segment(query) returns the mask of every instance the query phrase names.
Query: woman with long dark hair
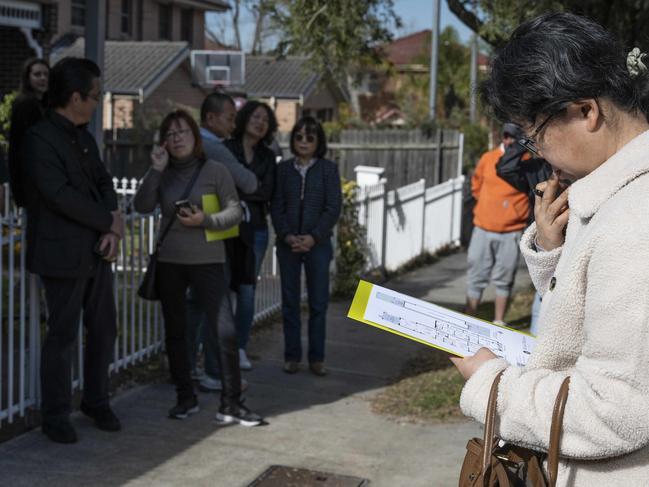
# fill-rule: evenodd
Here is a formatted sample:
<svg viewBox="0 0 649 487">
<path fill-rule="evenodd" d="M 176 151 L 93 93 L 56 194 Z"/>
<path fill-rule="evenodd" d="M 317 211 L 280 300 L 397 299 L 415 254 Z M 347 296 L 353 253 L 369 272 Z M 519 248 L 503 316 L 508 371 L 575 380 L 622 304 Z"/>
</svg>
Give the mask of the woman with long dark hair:
<svg viewBox="0 0 649 487">
<path fill-rule="evenodd" d="M 325 353 L 326 317 L 329 300 L 329 275 L 333 249 L 331 239 L 334 227 L 340 215 L 342 203 L 341 184 L 337 165 L 326 158 L 327 146 L 325 133 L 320 123 L 311 117 L 302 117 L 291 131 L 290 148 L 294 157 L 280 163 L 277 172 L 277 184 L 271 208 L 272 221 L 277 235 L 277 256 L 280 268 L 282 295 L 282 310 L 285 342 L 284 371 L 291 374 L 296 373 L 302 358 L 300 309 L 301 305 L 301 272 L 303 266 L 306 275 L 309 309 L 308 333 L 309 341 L 308 358 L 310 371 L 317 376 L 326 376 L 327 371 L 324 365 Z"/>
<path fill-rule="evenodd" d="M 164 317 L 166 348 L 169 359 L 170 372 L 176 386 L 177 404 L 168 412 L 171 418 L 182 419 L 198 411 L 198 402 L 193 388 L 186 338 L 186 290 L 191 285 L 207 317 L 208 332 L 216 336 L 222 384 L 221 406 L 215 419 L 222 424 L 237 422 L 245 426 L 255 426 L 261 423 L 261 418 L 246 408 L 241 400 L 241 382 L 235 329 L 224 268 L 225 250 L 222 240 L 208 238 L 209 231 L 222 231 L 238 224 L 242 215 L 233 180 L 226 167 L 204 157 L 198 125 L 186 111 L 176 110 L 165 117 L 159 131 L 160 146 L 156 146 L 151 155 L 152 166 L 145 175 L 134 199 L 134 207 L 138 212 L 149 213 L 160 205 L 162 212 L 161 228 L 170 228 L 159 249 L 156 282 Z M 217 212 L 208 214 L 202 210 L 209 200 L 215 200 L 209 205 L 221 208 Z"/>
<path fill-rule="evenodd" d="M 490 388 L 497 375 L 502 372 L 497 398 L 498 436 L 509 442 L 539 451 L 548 451 L 554 401 L 565 378 L 570 378 L 561 442 L 557 486 L 619 486 L 646 485 L 649 474 L 649 274 L 649 121 L 649 74 L 647 56 L 639 48 L 625 49 L 611 33 L 589 19 L 568 13 L 549 13 L 520 25 L 494 59 L 488 79 L 482 84 L 482 98 L 500 120 L 513 120 L 521 125 L 525 134 L 520 143 L 549 162 L 555 171 L 548 181 L 536 185 L 535 221 L 524 234 L 520 245 L 536 289 L 543 295 L 537 344 L 525 367 L 510 365 L 484 348 L 473 356 L 453 361 L 467 381 L 460 398 L 463 413 L 484 422 Z M 573 181 L 568 188 L 562 180 Z"/>
<path fill-rule="evenodd" d="M 240 226 L 240 238 L 228 240 L 232 280 L 231 287 L 237 293 L 236 317 L 241 367 L 246 370 L 251 368 L 246 351 L 255 311 L 255 288 L 267 247 L 269 238 L 267 217 L 269 205 L 274 190 L 276 165 L 274 153 L 268 146 L 272 141 L 278 125 L 273 111 L 267 104 L 256 101 L 249 101 L 237 114 L 235 122 L 236 126 L 231 139 L 226 141 L 226 145 L 235 156 L 246 168 L 255 173 L 259 182 L 257 190 L 253 193 L 239 193 L 246 215 Z"/>
<path fill-rule="evenodd" d="M 48 89 L 49 65 L 44 59 L 32 58 L 25 62 L 22 69 L 20 91 L 12 106 L 10 131 L 9 136 L 9 172 L 10 186 L 13 194 L 14 200 L 18 206 L 24 206 L 26 202 L 24 193 L 23 182 L 22 143 L 22 139 L 27 129 L 42 119 L 45 111 L 45 95 Z"/>
</svg>

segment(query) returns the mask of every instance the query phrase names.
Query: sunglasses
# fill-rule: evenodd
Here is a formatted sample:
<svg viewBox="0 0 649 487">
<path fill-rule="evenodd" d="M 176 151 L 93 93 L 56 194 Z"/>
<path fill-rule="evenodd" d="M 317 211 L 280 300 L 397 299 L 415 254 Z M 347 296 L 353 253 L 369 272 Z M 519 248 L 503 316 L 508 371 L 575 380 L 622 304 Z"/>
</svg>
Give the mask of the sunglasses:
<svg viewBox="0 0 649 487">
<path fill-rule="evenodd" d="M 304 135 L 302 134 L 298 133 L 296 134 L 295 134 L 294 138 L 297 142 L 301 142 L 305 141 L 308 143 L 314 143 L 316 139 L 316 136 L 311 134 Z"/>
</svg>

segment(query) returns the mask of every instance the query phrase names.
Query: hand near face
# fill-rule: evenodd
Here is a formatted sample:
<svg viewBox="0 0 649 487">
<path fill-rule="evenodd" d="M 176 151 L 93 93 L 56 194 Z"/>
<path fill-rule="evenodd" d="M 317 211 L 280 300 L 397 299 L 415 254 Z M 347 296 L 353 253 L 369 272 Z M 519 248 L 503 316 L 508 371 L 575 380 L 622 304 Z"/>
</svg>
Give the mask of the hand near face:
<svg viewBox="0 0 649 487">
<path fill-rule="evenodd" d="M 178 220 L 185 226 L 190 227 L 196 227 L 201 226 L 204 220 L 205 216 L 203 212 L 196 206 L 192 205 L 192 210 L 190 211 L 186 208 L 181 208 L 177 216 Z"/>
<path fill-rule="evenodd" d="M 450 357 L 450 359 L 464 378 L 466 380 L 470 379 L 473 374 L 486 362 L 499 357 L 489 349 L 483 347 L 478 350 L 475 355 L 463 358 L 455 357 Z"/>
<path fill-rule="evenodd" d="M 537 244 L 546 251 L 550 251 L 563 245 L 565 238 L 565 230 L 567 226 L 569 216 L 568 197 L 569 189 L 567 189 L 557 196 L 558 192 L 563 188 L 557 175 L 553 173 L 547 182 L 537 184 L 536 189 L 543 192 L 543 196 L 536 195 L 534 211 L 537 228 Z"/>
<path fill-rule="evenodd" d="M 155 145 L 152 150 L 151 154 L 151 158 L 152 166 L 155 170 L 162 172 L 167 167 L 169 160 L 169 156 L 168 152 L 166 148 L 166 140 L 161 146 Z"/>
</svg>

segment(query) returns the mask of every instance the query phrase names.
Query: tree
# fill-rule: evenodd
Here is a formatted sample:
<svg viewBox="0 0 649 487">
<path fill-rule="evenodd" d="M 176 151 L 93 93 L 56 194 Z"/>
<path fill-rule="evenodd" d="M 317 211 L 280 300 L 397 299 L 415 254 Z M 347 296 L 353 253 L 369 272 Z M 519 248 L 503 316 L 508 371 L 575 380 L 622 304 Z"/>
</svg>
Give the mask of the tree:
<svg viewBox="0 0 649 487">
<path fill-rule="evenodd" d="M 451 26 L 446 26 L 440 35 L 440 46 L 438 70 L 438 97 L 437 101 L 438 113 L 436 118 L 443 120 L 446 125 L 458 125 L 463 117 L 469 104 L 470 88 L 470 49 L 461 42 L 457 30 Z M 397 103 L 411 125 L 421 125 L 429 119 L 428 106 L 430 75 L 421 73 L 410 73 L 404 75 L 403 83 L 397 93 Z M 420 56 L 415 57 L 412 63 L 430 67 L 430 48 L 431 38 L 426 41 L 427 45 Z"/>
<path fill-rule="evenodd" d="M 532 2 L 525 0 L 447 0 L 450 10 L 466 25 L 494 47 L 503 45 L 517 25 L 546 11 L 566 11 L 590 17 L 618 35 L 624 44 L 630 47 L 647 43 L 645 27 L 649 21 L 649 0 L 597 0 L 593 1 L 573 0 L 566 0 L 559 2 L 555 0 L 540 0 Z M 477 1 L 477 9 L 473 8 Z"/>
<path fill-rule="evenodd" d="M 281 29 L 281 38 L 276 50 L 278 55 L 297 54 L 308 56 L 311 68 L 324 76 L 332 76 L 346 83 L 351 95 L 354 111 L 358 113 L 354 90 L 355 84 L 353 74 L 362 66 L 381 63 L 381 56 L 378 47 L 392 39 L 391 27 L 400 27 L 401 23 L 393 8 L 393 0 L 285 0 L 277 3 L 268 15 L 272 15 L 274 25 Z"/>
</svg>

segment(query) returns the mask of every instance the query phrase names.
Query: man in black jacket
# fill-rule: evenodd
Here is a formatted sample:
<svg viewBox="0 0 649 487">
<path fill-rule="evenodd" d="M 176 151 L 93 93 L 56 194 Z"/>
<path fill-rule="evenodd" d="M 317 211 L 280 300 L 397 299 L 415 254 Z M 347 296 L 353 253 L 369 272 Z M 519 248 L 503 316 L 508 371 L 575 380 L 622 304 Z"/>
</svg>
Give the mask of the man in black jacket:
<svg viewBox="0 0 649 487">
<path fill-rule="evenodd" d="M 100 429 L 114 431 L 120 430 L 120 422 L 110 409 L 108 371 L 116 335 L 116 312 L 112 288 L 112 274 L 110 263 L 117 255 L 118 243 L 123 234 L 123 220 L 117 209 L 117 198 L 110 175 L 102 163 L 96 141 L 85 128 L 102 97 L 99 80 L 100 70 L 93 61 L 77 58 L 65 58 L 51 70 L 48 98 L 50 110 L 44 119 L 28 130 L 23 140 L 24 180 L 28 214 L 27 237 L 27 265 L 29 270 L 42 278 L 49 313 L 47 334 L 42 350 L 41 373 L 43 432 L 54 442 L 73 443 L 77 441 L 76 433 L 69 420 L 71 409 L 71 368 L 74 342 L 77 336 L 81 311 L 86 332 L 84 367 L 84 387 L 81 411 L 92 418 Z"/>
</svg>

